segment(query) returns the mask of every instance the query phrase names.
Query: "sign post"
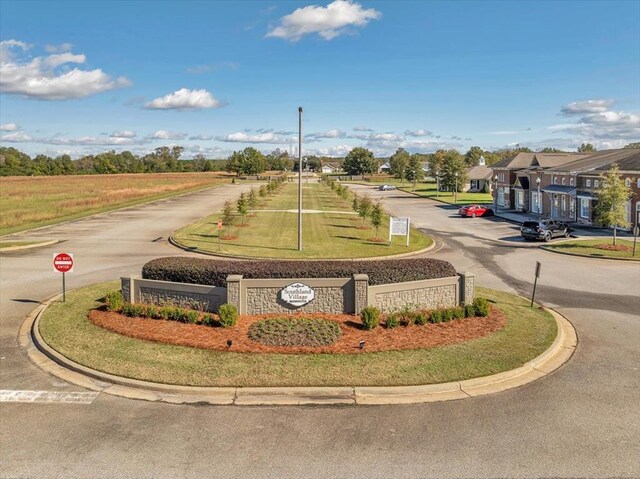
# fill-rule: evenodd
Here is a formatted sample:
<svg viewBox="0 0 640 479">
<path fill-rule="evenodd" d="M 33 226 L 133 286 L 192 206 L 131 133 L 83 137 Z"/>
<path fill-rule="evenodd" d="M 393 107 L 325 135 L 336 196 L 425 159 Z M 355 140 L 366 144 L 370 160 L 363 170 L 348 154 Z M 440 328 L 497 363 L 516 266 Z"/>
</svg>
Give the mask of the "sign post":
<svg viewBox="0 0 640 479">
<path fill-rule="evenodd" d="M 389 247 L 391 244 L 392 236 L 397 235 L 402 236 L 406 236 L 406 246 L 409 246 L 410 228 L 410 218 L 406 217 L 390 217 L 389 234 Z"/>
<path fill-rule="evenodd" d="M 535 275 L 534 284 L 530 307 L 533 307 L 535 296 L 536 288 L 537 284 L 537 280 L 540 274 L 541 267 L 541 263 L 537 261 L 536 264 Z"/>
<path fill-rule="evenodd" d="M 73 254 L 61 253 L 54 253 L 53 258 L 53 264 L 54 272 L 62 273 L 62 285 L 63 303 L 66 299 L 66 293 L 65 274 L 73 272 L 73 267 L 74 263 L 73 258 Z"/>
<path fill-rule="evenodd" d="M 634 239 L 632 256 L 635 256 L 636 251 L 636 247 L 637 239 L 640 234 L 640 227 L 636 225 L 633 230 Z"/>
<path fill-rule="evenodd" d="M 223 225 L 222 219 L 218 219 L 217 223 L 218 235 L 218 250 L 220 253 L 221 245 L 221 237 Z"/>
</svg>

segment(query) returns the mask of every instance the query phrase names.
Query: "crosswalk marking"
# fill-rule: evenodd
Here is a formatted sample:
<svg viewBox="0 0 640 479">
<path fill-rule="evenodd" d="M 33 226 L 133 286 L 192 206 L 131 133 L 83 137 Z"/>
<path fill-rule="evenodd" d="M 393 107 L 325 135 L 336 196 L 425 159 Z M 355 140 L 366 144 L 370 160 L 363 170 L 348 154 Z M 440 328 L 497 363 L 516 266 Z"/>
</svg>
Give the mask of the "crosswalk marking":
<svg viewBox="0 0 640 479">
<path fill-rule="evenodd" d="M 77 392 L 55 391 L 39 391 L 17 390 L 0 390 L 0 402 L 35 403 L 63 403 L 90 404 L 95 400 L 100 392 Z"/>
</svg>

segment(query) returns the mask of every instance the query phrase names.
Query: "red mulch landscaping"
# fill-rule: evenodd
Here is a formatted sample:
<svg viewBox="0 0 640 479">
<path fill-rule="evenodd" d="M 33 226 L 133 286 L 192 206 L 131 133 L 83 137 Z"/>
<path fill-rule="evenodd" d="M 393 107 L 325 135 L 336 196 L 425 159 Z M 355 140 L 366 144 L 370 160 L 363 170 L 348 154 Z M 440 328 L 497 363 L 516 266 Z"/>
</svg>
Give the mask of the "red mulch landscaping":
<svg viewBox="0 0 640 479">
<path fill-rule="evenodd" d="M 368 242 L 379 243 L 387 243 L 388 241 L 388 240 L 381 238 L 368 238 L 367 240 Z"/>
<path fill-rule="evenodd" d="M 371 229 L 371 227 L 363 225 L 359 226 L 355 229 L 362 230 L 367 230 Z"/>
<path fill-rule="evenodd" d="M 234 240 L 238 239 L 238 236 L 232 235 L 229 235 L 225 236 L 221 236 L 220 239 L 223 240 Z"/>
<path fill-rule="evenodd" d="M 607 244 L 598 244 L 594 246 L 594 248 L 599 249 L 611 251 L 616 251 L 631 252 L 632 248 L 626 245 L 618 244 L 619 245 Z"/>
<path fill-rule="evenodd" d="M 312 314 L 300 315 L 284 315 L 240 316 L 237 325 L 231 328 L 214 327 L 195 324 L 186 324 L 173 321 L 126 317 L 117 313 L 99 310 L 90 311 L 89 320 L 96 325 L 125 336 L 162 343 L 223 351 L 263 353 L 353 353 L 396 350 L 421 349 L 460 343 L 485 336 L 502 328 L 506 323 L 506 318 L 500 310 L 492 307 L 489 316 L 454 320 L 444 323 L 406 326 L 390 329 L 381 327 L 368 331 L 360 329 L 359 317 L 349 315 Z M 284 316 L 295 318 L 320 318 L 338 322 L 342 332 L 341 337 L 332 345 L 320 347 L 301 347 L 269 346 L 248 339 L 248 328 L 256 321 L 270 317 L 282 317 Z M 363 339 L 366 343 L 364 350 L 359 349 L 358 345 Z M 233 342 L 232 348 L 227 348 L 227 342 L 230 338 Z"/>
</svg>

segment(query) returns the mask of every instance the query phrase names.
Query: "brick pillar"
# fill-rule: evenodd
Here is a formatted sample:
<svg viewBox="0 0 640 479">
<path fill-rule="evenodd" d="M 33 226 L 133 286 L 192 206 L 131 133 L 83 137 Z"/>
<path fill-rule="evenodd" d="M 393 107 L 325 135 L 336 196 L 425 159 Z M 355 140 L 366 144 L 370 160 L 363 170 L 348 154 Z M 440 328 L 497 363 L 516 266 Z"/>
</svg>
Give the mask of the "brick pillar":
<svg viewBox="0 0 640 479">
<path fill-rule="evenodd" d="M 132 286 L 132 278 L 128 277 L 121 277 L 121 291 L 123 298 L 124 302 L 132 302 L 131 300 Z"/>
<path fill-rule="evenodd" d="M 354 286 L 354 292 L 355 298 L 354 303 L 354 314 L 359 314 L 368 304 L 368 275 L 364 274 L 353 274 Z"/>
<path fill-rule="evenodd" d="M 473 303 L 475 290 L 475 274 L 468 272 L 458 273 L 459 279 L 460 305 L 465 305 Z"/>
<path fill-rule="evenodd" d="M 246 312 L 242 306 L 241 301 L 240 289 L 241 281 L 243 277 L 242 275 L 229 275 L 226 280 L 227 284 L 227 303 L 235 305 L 240 315 L 241 314 L 246 314 Z"/>
</svg>

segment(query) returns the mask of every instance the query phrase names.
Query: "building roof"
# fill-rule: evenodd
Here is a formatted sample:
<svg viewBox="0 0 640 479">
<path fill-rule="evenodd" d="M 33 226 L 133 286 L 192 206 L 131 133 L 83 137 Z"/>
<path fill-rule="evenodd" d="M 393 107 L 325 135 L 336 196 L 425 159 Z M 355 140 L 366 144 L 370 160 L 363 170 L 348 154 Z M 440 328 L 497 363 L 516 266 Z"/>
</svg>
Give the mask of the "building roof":
<svg viewBox="0 0 640 479">
<path fill-rule="evenodd" d="M 571 172 L 582 173 L 592 171 L 599 174 L 609 170 L 614 164 L 618 165 L 620 171 L 627 171 L 640 172 L 640 149 L 634 148 L 627 149 L 605 150 L 593 153 L 587 157 L 549 169 L 552 172 Z"/>
<path fill-rule="evenodd" d="M 542 189 L 543 192 L 562 193 L 567 194 L 571 194 L 575 193 L 577 187 L 573 186 L 551 185 L 544 187 Z"/>
<path fill-rule="evenodd" d="M 580 153 L 533 153 L 521 152 L 512 157 L 501 161 L 492 165 L 492 168 L 506 168 L 512 170 L 522 169 L 536 167 L 549 168 L 559 166 L 589 156 L 588 154 Z"/>
<path fill-rule="evenodd" d="M 492 175 L 492 169 L 484 165 L 477 165 L 467 170 L 467 176 L 469 180 L 489 180 Z"/>
</svg>

